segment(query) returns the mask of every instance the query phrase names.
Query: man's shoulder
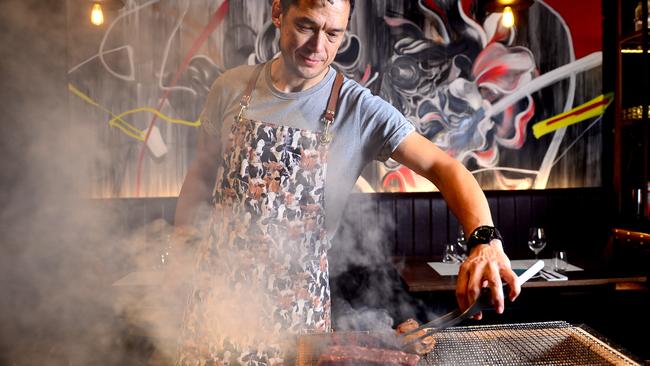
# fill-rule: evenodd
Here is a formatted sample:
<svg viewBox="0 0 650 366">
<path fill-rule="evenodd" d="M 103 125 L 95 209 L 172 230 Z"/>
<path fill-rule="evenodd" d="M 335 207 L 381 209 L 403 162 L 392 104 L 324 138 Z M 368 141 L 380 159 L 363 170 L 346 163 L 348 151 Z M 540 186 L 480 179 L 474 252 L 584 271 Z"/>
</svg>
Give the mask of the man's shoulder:
<svg viewBox="0 0 650 366">
<path fill-rule="evenodd" d="M 372 94 L 370 90 L 355 80 L 347 77 L 345 77 L 344 82 L 342 86 L 341 93 L 341 98 L 350 98 L 354 100 L 359 100 L 359 98 L 364 98 L 372 96 Z"/>
<path fill-rule="evenodd" d="M 374 94 L 372 90 L 353 79 L 346 78 L 341 91 L 341 98 L 353 101 L 360 106 L 368 106 L 373 105 L 375 106 L 386 107 L 391 105 L 381 97 Z"/>
<path fill-rule="evenodd" d="M 245 85 L 253 71 L 258 65 L 246 65 L 241 65 L 228 69 L 221 75 L 217 78 L 217 82 L 222 86 L 229 87 L 234 87 L 241 84 Z"/>
<path fill-rule="evenodd" d="M 255 68 L 256 68 L 261 65 L 259 64 L 255 64 L 251 65 L 247 64 L 243 64 L 227 69 L 222 76 L 223 77 L 230 77 L 228 78 L 236 77 L 240 77 L 243 75 L 249 76 Z"/>
</svg>

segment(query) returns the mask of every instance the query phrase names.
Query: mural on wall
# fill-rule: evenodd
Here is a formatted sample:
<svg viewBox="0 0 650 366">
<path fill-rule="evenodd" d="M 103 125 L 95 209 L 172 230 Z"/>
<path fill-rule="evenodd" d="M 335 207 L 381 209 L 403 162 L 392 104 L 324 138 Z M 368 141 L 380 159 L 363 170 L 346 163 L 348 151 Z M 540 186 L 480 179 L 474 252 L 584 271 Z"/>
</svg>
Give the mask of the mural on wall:
<svg viewBox="0 0 650 366">
<path fill-rule="evenodd" d="M 538 0 L 523 13 L 517 15 L 517 26 L 508 29 L 500 24 L 501 14 L 484 14 L 475 0 L 422 0 L 416 1 L 358 0 L 347 34 L 334 62 L 337 68 L 397 107 L 422 134 L 466 165 L 485 189 L 515 189 L 599 186 L 601 182 L 601 117 L 612 96 L 602 94 L 600 0 L 582 1 L 579 7 L 563 0 Z M 265 62 L 278 53 L 276 28 L 270 23 L 270 0 L 127 0 L 121 9 L 107 12 L 107 21 L 100 29 L 81 22 L 86 10 L 69 0 L 70 50 L 69 86 L 72 119 L 91 125 L 105 158 L 89 168 L 92 172 L 91 195 L 95 197 L 177 196 L 192 158 L 200 122 L 198 118 L 210 85 L 224 70 L 245 63 Z M 391 160 L 373 163 L 364 172 L 357 185 L 360 191 L 419 191 L 435 189 L 429 182 Z"/>
</svg>

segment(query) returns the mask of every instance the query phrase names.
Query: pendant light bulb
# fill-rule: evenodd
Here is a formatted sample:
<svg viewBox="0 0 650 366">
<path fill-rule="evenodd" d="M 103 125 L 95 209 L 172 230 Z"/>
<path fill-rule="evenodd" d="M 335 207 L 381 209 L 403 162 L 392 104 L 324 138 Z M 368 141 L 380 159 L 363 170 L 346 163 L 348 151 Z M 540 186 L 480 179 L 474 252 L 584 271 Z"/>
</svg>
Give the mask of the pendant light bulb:
<svg viewBox="0 0 650 366">
<path fill-rule="evenodd" d="M 510 6 L 506 6 L 503 10 L 501 21 L 502 25 L 507 28 L 511 28 L 514 24 L 515 23 L 514 14 Z"/>
<path fill-rule="evenodd" d="M 99 3 L 95 2 L 93 5 L 91 12 L 91 23 L 96 26 L 101 26 L 104 22 L 104 17 L 102 9 Z"/>
</svg>

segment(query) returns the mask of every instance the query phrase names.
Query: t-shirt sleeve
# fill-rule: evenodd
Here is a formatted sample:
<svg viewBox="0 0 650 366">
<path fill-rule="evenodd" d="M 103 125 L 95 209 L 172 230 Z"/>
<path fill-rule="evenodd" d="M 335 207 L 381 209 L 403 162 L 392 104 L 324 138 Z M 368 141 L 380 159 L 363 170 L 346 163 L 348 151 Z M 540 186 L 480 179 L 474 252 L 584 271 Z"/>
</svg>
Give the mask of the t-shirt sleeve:
<svg viewBox="0 0 650 366">
<path fill-rule="evenodd" d="M 415 126 L 393 106 L 381 98 L 373 95 L 368 91 L 363 94 L 361 102 L 361 138 L 368 142 L 368 148 L 370 149 L 367 153 L 374 159 L 382 162 L 387 160 L 403 140 L 411 133 L 415 131 Z"/>
</svg>

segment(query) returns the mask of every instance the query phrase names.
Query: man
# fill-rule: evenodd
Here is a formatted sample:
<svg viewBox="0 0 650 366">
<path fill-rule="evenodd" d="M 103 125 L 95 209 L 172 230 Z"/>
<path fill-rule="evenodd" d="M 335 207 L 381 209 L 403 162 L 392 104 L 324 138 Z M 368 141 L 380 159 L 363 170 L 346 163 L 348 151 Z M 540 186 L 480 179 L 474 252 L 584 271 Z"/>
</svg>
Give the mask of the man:
<svg viewBox="0 0 650 366">
<path fill-rule="evenodd" d="M 462 165 L 417 133 L 409 122 L 394 108 L 353 81 L 340 76 L 330 66 L 342 41 L 354 3 L 350 0 L 273 0 L 272 21 L 280 32 L 281 56 L 263 65 L 238 67 L 225 73 L 213 85 L 201 119 L 204 127 L 199 137 L 197 154 L 182 188 L 177 207 L 176 223 L 178 234 L 193 226 L 198 206 L 212 196 L 214 208 L 207 238 L 193 261 L 195 271 L 181 348 L 180 364 L 196 364 L 202 362 L 253 364 L 278 364 L 283 362 L 284 353 L 278 340 L 288 334 L 309 331 L 323 332 L 331 330 L 327 250 L 349 193 L 364 166 L 372 159 L 386 160 L 389 156 L 425 177 L 437 186 L 468 235 L 475 238 L 469 257 L 460 267 L 456 292 L 459 306 L 466 309 L 486 286 L 490 288 L 496 312 L 503 313 L 504 301 L 502 279 L 510 285 L 509 299 L 515 299 L 521 290 L 493 225 L 487 201 L 475 179 Z"/>
</svg>

